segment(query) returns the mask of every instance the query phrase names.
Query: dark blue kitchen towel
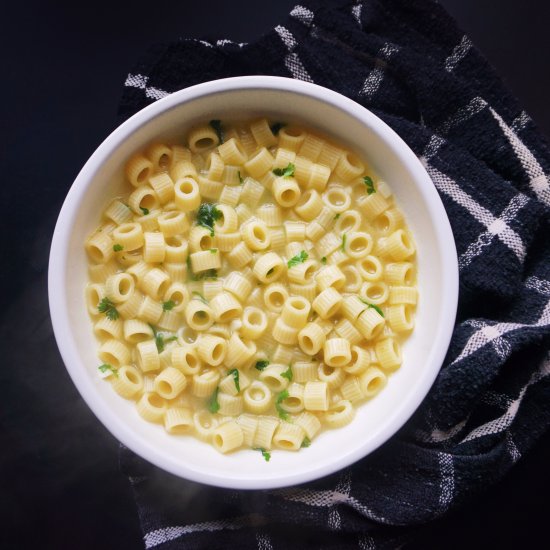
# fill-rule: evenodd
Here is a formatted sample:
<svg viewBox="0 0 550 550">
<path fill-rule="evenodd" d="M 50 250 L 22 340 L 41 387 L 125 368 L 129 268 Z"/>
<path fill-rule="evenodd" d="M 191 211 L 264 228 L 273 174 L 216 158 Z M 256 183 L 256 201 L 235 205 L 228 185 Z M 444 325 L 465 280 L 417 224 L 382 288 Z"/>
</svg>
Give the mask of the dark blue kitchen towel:
<svg viewBox="0 0 550 550">
<path fill-rule="evenodd" d="M 401 135 L 425 165 L 449 215 L 458 250 L 460 270 L 460 296 L 458 318 L 446 361 L 429 395 L 412 420 L 386 445 L 354 466 L 317 482 L 282 490 L 245 492 L 211 488 L 173 478 L 122 448 L 122 463 L 134 489 L 147 548 L 242 548 L 275 549 L 333 547 L 396 548 L 415 526 L 440 516 L 483 487 L 500 480 L 550 424 L 550 186 L 549 181 L 550 155 L 546 141 L 488 64 L 440 5 L 429 0 L 367 0 L 363 2 L 318 0 L 296 5 L 285 22 L 254 43 L 240 44 L 229 41 L 182 40 L 154 47 L 126 80 L 120 112 L 122 119 L 171 92 L 208 80 L 239 75 L 266 74 L 291 77 L 323 85 L 349 97 L 376 113 Z"/>
</svg>

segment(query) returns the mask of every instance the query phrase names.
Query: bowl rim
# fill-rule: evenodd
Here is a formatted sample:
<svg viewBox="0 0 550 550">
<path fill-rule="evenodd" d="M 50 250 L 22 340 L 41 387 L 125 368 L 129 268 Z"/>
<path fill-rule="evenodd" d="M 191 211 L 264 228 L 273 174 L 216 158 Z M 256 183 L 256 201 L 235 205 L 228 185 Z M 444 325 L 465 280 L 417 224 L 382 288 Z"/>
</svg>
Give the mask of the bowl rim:
<svg viewBox="0 0 550 550">
<path fill-rule="evenodd" d="M 448 217 L 436 188 L 421 162 L 397 133 L 367 108 L 336 92 L 315 84 L 284 77 L 257 75 L 221 79 L 198 84 L 175 92 L 143 108 L 119 126 L 99 145 L 78 174 L 68 192 L 59 214 L 52 239 L 48 270 L 48 291 L 50 314 L 57 344 L 66 369 L 83 399 L 103 425 L 124 445 L 153 464 L 179 477 L 214 486 L 237 489 L 266 489 L 290 486 L 318 479 L 342 469 L 370 454 L 388 440 L 409 420 L 426 396 L 439 372 L 449 346 L 455 321 L 458 302 L 458 262 L 455 242 Z M 65 337 L 71 333 L 68 298 L 64 285 L 70 232 L 77 214 L 76 208 L 100 164 L 137 129 L 165 111 L 172 109 L 179 104 L 206 96 L 231 91 L 253 89 L 289 92 L 307 96 L 332 106 L 359 120 L 391 148 L 419 185 L 419 190 L 433 219 L 437 221 L 438 230 L 434 237 L 438 245 L 443 273 L 441 309 L 444 313 L 434 335 L 434 346 L 430 351 L 433 362 L 431 369 L 423 369 L 416 392 L 400 409 L 384 431 L 353 452 L 330 464 L 297 474 L 290 471 L 284 476 L 260 479 L 229 479 L 218 474 L 198 472 L 162 452 L 155 446 L 143 446 L 130 426 L 112 414 L 96 397 L 97 391 L 89 379 L 79 374 L 83 364 L 73 339 Z"/>
</svg>

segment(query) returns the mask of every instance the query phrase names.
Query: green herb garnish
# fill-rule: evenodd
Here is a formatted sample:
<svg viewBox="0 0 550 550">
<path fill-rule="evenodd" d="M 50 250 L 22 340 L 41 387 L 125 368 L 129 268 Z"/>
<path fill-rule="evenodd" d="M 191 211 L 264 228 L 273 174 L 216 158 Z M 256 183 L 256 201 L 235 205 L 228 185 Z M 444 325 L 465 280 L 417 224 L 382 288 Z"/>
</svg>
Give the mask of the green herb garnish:
<svg viewBox="0 0 550 550">
<path fill-rule="evenodd" d="M 367 301 L 358 296 L 359 300 L 368 306 L 368 308 L 372 308 L 373 309 L 383 317 L 385 317 L 383 311 L 378 306 Z"/>
<path fill-rule="evenodd" d="M 216 254 L 218 250 L 217 248 L 211 248 L 210 251 L 212 254 Z"/>
<path fill-rule="evenodd" d="M 238 171 L 238 176 L 240 184 L 243 184 L 244 183 L 244 179 L 242 178 L 241 173 L 242 172 Z"/>
<path fill-rule="evenodd" d="M 293 376 L 291 365 L 289 365 L 288 369 L 282 373 L 281 372 L 281 377 L 285 378 L 289 380 L 289 382 L 292 382 Z"/>
<path fill-rule="evenodd" d="M 165 338 L 163 334 L 157 331 L 153 325 L 149 324 L 150 328 L 152 329 L 154 338 L 158 353 L 162 353 L 165 348 L 165 344 L 172 341 L 177 340 L 177 336 L 173 336 Z"/>
<path fill-rule="evenodd" d="M 289 417 L 288 412 L 284 410 L 281 406 L 282 402 L 289 397 L 289 393 L 286 389 L 278 394 L 275 402 L 275 406 L 279 416 L 282 420 L 288 421 Z"/>
<path fill-rule="evenodd" d="M 104 297 L 100 302 L 98 306 L 98 311 L 105 314 L 109 320 L 115 320 L 119 318 L 119 313 L 114 304 L 108 297 Z"/>
<path fill-rule="evenodd" d="M 253 450 L 258 451 L 260 451 L 263 457 L 266 462 L 269 462 L 271 455 L 266 449 L 262 448 L 253 448 Z"/>
<path fill-rule="evenodd" d="M 220 408 L 220 405 L 218 401 L 218 396 L 219 388 L 217 387 L 212 395 L 208 401 L 208 410 L 213 414 L 218 412 Z"/>
<path fill-rule="evenodd" d="M 285 177 L 285 178 L 294 176 L 295 169 L 295 165 L 293 163 L 289 163 L 285 168 L 276 168 L 272 171 L 274 175 L 281 177 Z"/>
<path fill-rule="evenodd" d="M 376 191 L 374 187 L 374 183 L 371 177 L 367 176 L 366 175 L 363 179 L 363 180 L 367 188 L 367 191 L 368 195 L 375 193 Z"/>
<path fill-rule="evenodd" d="M 262 371 L 266 368 L 267 368 L 269 364 L 270 364 L 268 360 L 261 360 L 256 362 L 255 367 L 257 370 Z"/>
<path fill-rule="evenodd" d="M 144 215 L 148 215 L 150 212 L 148 208 L 143 207 L 139 207 L 143 214 Z"/>
<path fill-rule="evenodd" d="M 163 306 L 163 311 L 171 311 L 176 305 L 176 304 L 173 300 L 169 300 L 165 302 L 163 302 L 162 308 Z"/>
<path fill-rule="evenodd" d="M 116 252 L 122 251 L 124 247 L 118 243 L 113 245 L 113 250 Z"/>
<path fill-rule="evenodd" d="M 222 144 L 224 142 L 223 137 L 223 133 L 221 124 L 221 120 L 216 119 L 210 121 L 209 124 L 214 130 L 215 131 L 219 141 L 219 144 Z"/>
<path fill-rule="evenodd" d="M 222 217 L 222 213 L 217 209 L 215 204 L 207 203 L 202 203 L 199 207 L 196 220 L 198 225 L 202 226 L 210 230 L 211 236 L 214 236 L 214 223 Z"/>
<path fill-rule="evenodd" d="M 327 260 L 326 256 L 323 256 L 320 261 L 322 261 L 320 262 L 324 265 L 326 265 L 327 261 Z"/>
<path fill-rule="evenodd" d="M 345 251 L 346 241 L 346 234 L 345 232 L 342 236 L 342 240 L 341 249 L 343 251 Z"/>
<path fill-rule="evenodd" d="M 340 217 L 340 213 L 338 213 L 334 216 L 334 220 L 338 220 Z"/>
<path fill-rule="evenodd" d="M 274 135 L 278 135 L 279 131 L 284 127 L 288 125 L 287 124 L 282 122 L 277 122 L 270 126 L 270 128 L 271 130 Z"/>
<path fill-rule="evenodd" d="M 112 365 L 108 364 L 103 364 L 98 367 L 98 368 L 102 373 L 106 373 L 108 371 L 112 372 L 113 375 L 118 378 L 118 369 L 114 368 Z"/>
<path fill-rule="evenodd" d="M 194 296 L 199 300 L 205 304 L 208 305 L 208 301 L 206 299 L 202 294 L 197 291 L 193 291 L 192 294 Z"/>
<path fill-rule="evenodd" d="M 302 442 L 301 446 L 302 448 L 306 448 L 310 446 L 311 444 L 311 440 L 306 436 L 305 436 Z"/>
<path fill-rule="evenodd" d="M 218 276 L 217 271 L 216 269 L 210 269 L 205 271 L 198 274 L 192 274 L 192 278 L 194 281 L 198 281 L 206 279 L 211 279 L 216 280 Z"/>
<path fill-rule="evenodd" d="M 236 369 L 231 369 L 228 373 L 228 375 L 232 375 L 235 385 L 237 392 L 240 392 L 239 372 L 237 369 Z"/>
<path fill-rule="evenodd" d="M 287 262 L 288 268 L 291 268 L 304 262 L 309 258 L 308 254 L 306 251 L 302 250 L 299 254 L 293 257 Z"/>
</svg>

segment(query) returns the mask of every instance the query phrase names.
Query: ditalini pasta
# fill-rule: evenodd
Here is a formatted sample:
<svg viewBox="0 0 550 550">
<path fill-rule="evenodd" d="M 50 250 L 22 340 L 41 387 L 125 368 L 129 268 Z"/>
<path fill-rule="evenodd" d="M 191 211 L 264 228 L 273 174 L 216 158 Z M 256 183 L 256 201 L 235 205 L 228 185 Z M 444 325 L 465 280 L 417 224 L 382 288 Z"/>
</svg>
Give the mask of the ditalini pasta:
<svg viewBox="0 0 550 550">
<path fill-rule="evenodd" d="M 98 228 L 84 243 L 90 261 L 85 300 L 98 341 L 99 372 L 120 396 L 135 402 L 138 414 L 146 421 L 162 425 L 170 435 L 199 437 L 224 454 L 242 448 L 259 449 L 267 461 L 271 449 L 294 451 L 307 446 L 324 429 L 337 429 L 352 421 L 357 406 L 379 393 L 403 362 L 401 344 L 413 328 L 417 303 L 415 243 L 388 184 L 377 179 L 365 160 L 309 130 L 264 119 L 232 124 L 213 121 L 191 128 L 185 144 L 154 143 L 128 160 L 125 171 L 127 194 L 109 200 Z"/>
</svg>

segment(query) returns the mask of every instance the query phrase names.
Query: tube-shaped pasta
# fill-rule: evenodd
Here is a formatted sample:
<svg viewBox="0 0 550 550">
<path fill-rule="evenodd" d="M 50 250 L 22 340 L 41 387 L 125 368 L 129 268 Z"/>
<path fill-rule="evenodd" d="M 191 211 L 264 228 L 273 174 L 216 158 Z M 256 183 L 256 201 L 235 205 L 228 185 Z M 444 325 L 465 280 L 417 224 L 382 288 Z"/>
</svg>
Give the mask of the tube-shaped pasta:
<svg viewBox="0 0 550 550">
<path fill-rule="evenodd" d="M 245 163 L 244 166 L 247 172 L 254 178 L 260 178 L 273 167 L 274 161 L 273 157 L 269 151 L 264 147 L 263 147 Z"/>
<path fill-rule="evenodd" d="M 160 396 L 154 393 L 144 393 L 137 403 L 137 410 L 140 416 L 146 421 L 154 423 L 163 423 L 164 415 L 167 409 L 166 401 Z"/>
<path fill-rule="evenodd" d="M 411 257 L 415 252 L 415 247 L 409 234 L 402 229 L 399 229 L 386 238 L 382 238 L 378 240 L 378 247 L 380 254 L 390 258 L 395 261 L 402 261 Z"/>
<path fill-rule="evenodd" d="M 244 439 L 243 430 L 236 421 L 230 421 L 229 422 L 225 422 L 214 429 L 212 437 L 212 442 L 214 446 L 219 452 L 226 453 L 234 450 L 242 446 Z"/>
<path fill-rule="evenodd" d="M 285 301 L 281 314 L 281 318 L 283 322 L 290 326 L 301 330 L 306 324 L 311 308 L 309 301 L 302 297 L 294 296 Z"/>
<path fill-rule="evenodd" d="M 130 158 L 125 167 L 125 174 L 129 182 L 135 187 L 145 184 L 152 173 L 153 169 L 153 164 L 148 158 L 140 154 L 139 155 L 135 155 Z"/>
<path fill-rule="evenodd" d="M 377 337 L 384 327 L 385 319 L 375 308 L 368 308 L 367 310 L 360 314 L 355 323 L 355 327 L 367 340 L 371 340 Z"/>
<path fill-rule="evenodd" d="M 314 361 L 295 361 L 292 365 L 293 380 L 298 383 L 304 383 L 304 382 L 317 380 L 317 375 L 318 363 Z"/>
<path fill-rule="evenodd" d="M 157 196 L 159 200 L 160 204 L 165 204 L 169 202 L 174 199 L 174 184 L 168 173 L 161 173 L 149 178 L 148 182 L 154 191 Z"/>
<path fill-rule="evenodd" d="M 258 146 L 263 147 L 271 147 L 277 144 L 277 138 L 273 134 L 269 125 L 268 121 L 264 118 L 253 121 L 250 125 L 250 130 Z"/>
<path fill-rule="evenodd" d="M 277 427 L 279 426 L 279 420 L 273 417 L 268 417 L 264 416 L 259 418 L 258 424 L 253 445 L 254 448 L 262 448 L 268 450 L 272 448 L 272 444 L 273 436 Z"/>
<path fill-rule="evenodd" d="M 272 283 L 281 277 L 284 272 L 284 264 L 282 258 L 274 252 L 269 252 L 260 256 L 259 256 L 254 265 L 253 270 L 255 277 L 263 283 L 267 284 Z"/>
<path fill-rule="evenodd" d="M 237 416 L 243 413 L 243 397 L 239 395 L 231 395 L 224 393 L 220 391 L 217 396 L 219 407 L 219 414 L 225 416 Z"/>
<path fill-rule="evenodd" d="M 304 385 L 294 382 L 287 387 L 288 396 L 279 404 L 281 409 L 287 412 L 294 414 L 301 412 L 304 408 L 303 396 L 304 392 Z"/>
<path fill-rule="evenodd" d="M 315 275 L 315 279 L 319 288 L 322 290 L 326 290 L 328 288 L 333 288 L 337 290 L 341 290 L 344 286 L 346 280 L 345 276 L 341 270 L 336 266 L 325 266 Z"/>
<path fill-rule="evenodd" d="M 342 213 L 349 209 L 351 204 L 351 198 L 343 186 L 337 185 L 330 185 L 322 195 L 322 200 L 329 209 L 337 213 Z"/>
<path fill-rule="evenodd" d="M 328 233 L 321 237 L 318 241 L 315 246 L 317 253 L 322 257 L 327 257 L 333 252 L 339 248 L 342 244 L 342 238 L 337 236 L 333 233 Z"/>
<path fill-rule="evenodd" d="M 361 334 L 348 319 L 343 318 L 336 323 L 334 327 L 334 331 L 342 338 L 346 340 L 351 344 L 358 344 L 364 338 Z"/>
<path fill-rule="evenodd" d="M 276 430 L 273 437 L 273 444 L 277 447 L 286 450 L 296 451 L 300 449 L 305 436 L 305 433 L 302 427 L 297 425 L 286 422 L 282 422 Z"/>
<path fill-rule="evenodd" d="M 177 206 L 185 212 L 197 209 L 201 202 L 201 198 L 198 184 L 196 180 L 189 176 L 176 180 L 174 187 L 174 199 Z"/>
<path fill-rule="evenodd" d="M 202 364 L 196 348 L 188 344 L 172 348 L 171 357 L 172 365 L 186 375 L 194 375 L 199 373 L 202 366 Z"/>
<path fill-rule="evenodd" d="M 95 283 L 104 283 L 109 276 L 117 272 L 118 268 L 117 264 L 112 260 L 105 264 L 90 265 L 88 270 L 91 280 Z"/>
<path fill-rule="evenodd" d="M 282 211 L 279 206 L 272 204 L 266 204 L 259 207 L 256 211 L 256 215 L 259 219 L 263 221 L 267 227 L 278 227 L 283 224 Z"/>
<path fill-rule="evenodd" d="M 267 411 L 272 406 L 272 395 L 271 391 L 266 384 L 258 380 L 255 380 L 244 390 L 243 395 L 244 408 L 251 413 L 256 414 L 261 414 Z"/>
<path fill-rule="evenodd" d="M 143 372 L 149 372 L 158 370 L 160 367 L 160 359 L 156 343 L 154 339 L 139 342 L 136 346 L 136 355 L 138 364 Z"/>
<path fill-rule="evenodd" d="M 239 202 L 242 191 L 242 185 L 224 185 L 219 198 L 219 202 L 229 206 L 235 208 Z"/>
<path fill-rule="evenodd" d="M 217 241 L 217 237 L 213 236 L 210 230 L 204 227 L 200 226 L 194 226 L 190 231 L 188 240 L 189 244 L 188 245 L 191 252 L 206 251 L 216 247 Z"/>
<path fill-rule="evenodd" d="M 266 287 L 263 294 L 263 298 L 265 305 L 268 310 L 276 313 L 280 313 L 285 303 L 289 296 L 288 292 L 285 286 L 278 283 L 274 283 Z"/>
<path fill-rule="evenodd" d="M 155 378 L 154 387 L 156 393 L 166 399 L 174 399 L 186 388 L 187 380 L 181 371 L 173 367 L 167 367 Z"/>
<path fill-rule="evenodd" d="M 324 362 L 331 367 L 342 367 L 348 364 L 351 359 L 351 348 L 349 340 L 342 338 L 328 338 L 325 342 L 323 349 Z"/>
<path fill-rule="evenodd" d="M 406 304 L 390 305 L 386 309 L 386 313 L 387 321 L 392 330 L 397 333 L 411 331 L 414 327 L 414 321 L 413 306 Z"/>
<path fill-rule="evenodd" d="M 221 323 L 227 323 L 233 319 L 241 316 L 243 309 L 241 304 L 230 292 L 221 292 L 210 301 L 210 306 L 213 312 L 215 321 Z"/>
<path fill-rule="evenodd" d="M 282 375 L 287 372 L 289 368 L 287 365 L 275 364 L 270 364 L 267 368 L 263 370 L 259 376 L 259 380 L 265 384 L 272 392 L 280 392 L 287 388 L 289 381 L 287 377 Z"/>
<path fill-rule="evenodd" d="M 108 218 L 118 225 L 130 221 L 132 214 L 130 208 L 119 200 L 115 199 L 110 204 L 104 212 L 104 216 Z"/>
<path fill-rule="evenodd" d="M 317 376 L 320 381 L 326 382 L 329 388 L 335 389 L 339 388 L 346 378 L 346 374 L 342 367 L 333 367 L 328 365 L 324 363 L 320 363 L 317 372 Z"/>
<path fill-rule="evenodd" d="M 193 414 L 193 419 L 194 429 L 198 437 L 206 441 L 210 441 L 213 433 L 219 424 L 218 419 L 213 416 L 209 411 L 204 409 Z"/>
<path fill-rule="evenodd" d="M 150 263 L 159 263 L 163 262 L 166 254 L 164 237 L 161 232 L 144 232 L 144 244 L 143 257 L 145 262 Z"/>
<path fill-rule="evenodd" d="M 215 221 L 215 230 L 216 234 L 222 233 L 225 234 L 232 233 L 238 230 L 238 217 L 236 212 L 234 208 L 226 204 L 218 204 L 217 209 L 221 215 L 219 219 Z"/>
<path fill-rule="evenodd" d="M 126 365 L 118 368 L 116 377 L 111 377 L 112 381 L 112 386 L 115 391 L 124 398 L 129 399 L 141 393 L 144 384 L 143 375 L 136 367 Z"/>
<path fill-rule="evenodd" d="M 304 353 L 311 356 L 316 355 L 323 348 L 326 337 L 324 332 L 320 326 L 316 323 L 308 323 L 305 327 L 300 330 L 298 337 L 298 344 Z"/>
<path fill-rule="evenodd" d="M 321 428 L 321 424 L 317 416 L 309 412 L 304 411 L 294 419 L 294 424 L 301 427 L 304 431 L 306 436 L 311 440 L 314 438 Z"/>
<path fill-rule="evenodd" d="M 243 432 L 244 440 L 244 445 L 248 447 L 252 447 L 258 424 L 258 419 L 252 415 L 246 414 L 241 414 L 236 420 L 240 426 Z"/>
<path fill-rule="evenodd" d="M 356 375 L 362 373 L 370 365 L 371 359 L 369 351 L 361 347 L 355 345 L 351 347 L 351 360 L 349 364 L 344 367 L 344 369 L 347 373 Z"/>
<path fill-rule="evenodd" d="M 189 255 L 191 264 L 191 268 L 194 273 L 198 273 L 214 269 L 218 270 L 221 266 L 221 256 L 218 248 L 213 248 L 211 249 L 192 253 Z"/>
<path fill-rule="evenodd" d="M 279 137 L 279 147 L 295 152 L 299 149 L 306 135 L 305 131 L 299 128 L 292 126 L 286 126 L 281 128 L 278 135 Z"/>
<path fill-rule="evenodd" d="M 303 400 L 306 411 L 327 411 L 329 406 L 328 391 L 328 386 L 326 382 L 316 381 L 309 381 L 305 383 Z"/>
<path fill-rule="evenodd" d="M 274 197 L 278 204 L 284 208 L 290 208 L 298 203 L 301 195 L 301 190 L 296 180 L 292 177 L 277 177 L 273 184 L 272 192 Z"/>
<path fill-rule="evenodd" d="M 348 376 L 340 386 L 339 390 L 341 394 L 344 399 L 353 403 L 359 401 L 365 397 L 362 391 L 358 376 Z"/>
<path fill-rule="evenodd" d="M 191 299 L 185 309 L 185 318 L 189 327 L 197 331 L 203 331 L 209 328 L 214 322 L 214 313 L 211 307 L 198 299 Z"/>
<path fill-rule="evenodd" d="M 208 156 L 206 164 L 207 177 L 212 180 L 219 181 L 222 177 L 224 170 L 225 164 L 221 157 L 216 152 L 211 152 Z"/>
<path fill-rule="evenodd" d="M 333 428 L 338 428 L 348 424 L 354 419 L 355 411 L 350 401 L 343 399 L 338 402 L 327 411 L 323 416 L 323 420 L 328 427 Z"/>
<path fill-rule="evenodd" d="M 365 397 L 372 397 L 381 391 L 387 383 L 387 376 L 383 371 L 375 367 L 369 367 L 364 373 L 359 376 L 359 382 L 362 391 Z"/>
<path fill-rule="evenodd" d="M 218 151 L 225 164 L 232 165 L 240 166 L 244 165 L 247 160 L 247 156 L 245 151 L 240 142 L 235 139 L 236 138 L 231 138 L 222 144 L 218 146 Z"/>
<path fill-rule="evenodd" d="M 251 177 L 246 177 L 242 186 L 242 191 L 240 197 L 240 201 L 246 204 L 251 207 L 256 207 L 260 201 L 264 193 L 265 189 L 263 185 Z"/>
<path fill-rule="evenodd" d="M 136 316 L 147 323 L 156 324 L 159 320 L 162 314 L 163 310 L 162 306 L 160 303 L 149 296 L 145 296 L 140 303 L 137 311 Z"/>
<path fill-rule="evenodd" d="M 318 192 L 313 189 L 311 189 L 304 192 L 294 207 L 294 211 L 303 219 L 309 222 L 315 218 L 323 208 L 323 202 Z"/>
<path fill-rule="evenodd" d="M 252 341 L 240 338 L 238 334 L 234 332 L 229 339 L 227 354 L 225 360 L 225 365 L 230 368 L 243 366 L 253 357 L 256 352 L 256 344 Z"/>
<path fill-rule="evenodd" d="M 313 278 L 316 271 L 318 267 L 318 263 L 315 260 L 310 259 L 294 265 L 288 268 L 287 275 L 289 280 L 294 283 L 301 284 L 305 284 L 313 282 Z"/>
<path fill-rule="evenodd" d="M 373 247 L 373 241 L 372 237 L 369 233 L 365 232 L 354 231 L 346 234 L 346 238 L 344 250 L 352 259 L 359 259 L 369 254 Z"/>
<path fill-rule="evenodd" d="M 341 294 L 333 288 L 329 287 L 318 294 L 318 295 L 312 303 L 313 308 L 322 319 L 328 319 L 337 313 L 341 305 L 343 299 Z"/>
<path fill-rule="evenodd" d="M 98 355 L 101 361 L 116 368 L 129 363 L 130 359 L 130 352 L 127 346 L 119 340 L 109 339 L 100 346 L 98 351 Z"/>
<path fill-rule="evenodd" d="M 123 323 L 121 319 L 110 319 L 106 317 L 101 317 L 94 325 L 94 334 L 100 339 L 106 339 L 110 338 L 115 339 L 121 339 L 123 335 Z"/>
<path fill-rule="evenodd" d="M 365 167 L 362 161 L 354 154 L 348 151 L 340 155 L 338 162 L 334 170 L 334 175 L 346 183 L 360 176 L 365 171 Z"/>
<path fill-rule="evenodd" d="M 141 304 L 144 298 L 140 291 L 136 290 L 126 301 L 121 304 L 117 305 L 117 309 L 120 315 L 123 319 L 127 319 L 136 317 L 141 306 Z"/>
<path fill-rule="evenodd" d="M 156 300 L 160 300 L 167 290 L 170 284 L 170 280 L 168 275 L 165 272 L 158 268 L 152 268 L 143 278 L 139 287 L 152 298 Z"/>
<path fill-rule="evenodd" d="M 389 285 L 412 285 L 414 282 L 414 268 L 412 263 L 408 262 L 400 262 L 398 263 L 388 263 L 385 267 L 385 277 Z"/>
<path fill-rule="evenodd" d="M 191 409 L 186 407 L 169 407 L 166 412 L 164 418 L 164 425 L 167 432 L 171 434 L 178 435 L 189 433 L 193 427 L 193 422 Z"/>
<path fill-rule="evenodd" d="M 266 224 L 260 220 L 252 220 L 241 227 L 241 234 L 244 242 L 250 250 L 257 251 L 264 250 L 270 246 L 270 237 L 268 228 Z"/>
<path fill-rule="evenodd" d="M 346 319 L 353 323 L 354 323 L 361 313 L 362 313 L 368 308 L 368 304 L 364 303 L 358 296 L 345 296 L 342 301 L 340 312 Z"/>
<path fill-rule="evenodd" d="M 385 210 L 389 208 L 390 204 L 380 193 L 373 193 L 366 196 L 362 197 L 358 199 L 358 204 L 361 209 L 368 220 L 373 220 L 382 214 Z"/>
<path fill-rule="evenodd" d="M 124 339 L 131 344 L 136 344 L 145 340 L 149 340 L 154 337 L 153 331 L 150 325 L 142 321 L 135 319 L 129 319 L 124 321 L 123 326 Z"/>
<path fill-rule="evenodd" d="M 405 304 L 415 305 L 417 301 L 417 297 L 418 293 L 416 287 L 406 286 L 390 286 L 389 291 L 388 302 L 390 305 Z"/>
<path fill-rule="evenodd" d="M 192 129 L 189 133 L 187 140 L 188 141 L 189 149 L 194 153 L 202 153 L 218 145 L 219 141 L 218 135 L 212 127 L 206 125 L 202 125 Z"/>
<path fill-rule="evenodd" d="M 278 342 L 282 344 L 291 345 L 295 345 L 298 341 L 298 333 L 299 329 L 284 322 L 282 318 L 280 317 L 276 319 L 276 320 L 272 330 L 273 338 Z"/>
<path fill-rule="evenodd" d="M 244 242 L 239 242 L 231 251 L 226 254 L 226 257 L 230 264 L 236 269 L 241 269 L 251 262 L 253 258 L 252 252 Z"/>
<path fill-rule="evenodd" d="M 266 314 L 260 309 L 256 307 L 245 307 L 242 318 L 242 325 L 240 331 L 243 337 L 247 339 L 254 340 L 258 339 L 267 329 L 268 323 Z"/>
<path fill-rule="evenodd" d="M 113 257 L 114 251 L 113 249 L 114 243 L 110 236 L 103 232 L 98 232 L 88 238 L 85 245 L 87 253 L 92 260 L 97 263 L 106 263 Z"/>
<path fill-rule="evenodd" d="M 225 279 L 223 283 L 223 289 L 231 293 L 241 302 L 245 302 L 252 291 L 252 285 L 249 280 L 240 273 L 233 270 Z"/>
<path fill-rule="evenodd" d="M 172 157 L 172 149 L 165 144 L 161 143 L 153 143 L 147 147 L 145 154 L 152 163 L 155 171 L 161 171 L 165 170 L 169 167 Z"/>
<path fill-rule="evenodd" d="M 230 252 L 241 242 L 242 238 L 240 232 L 234 232 L 232 233 L 217 233 L 216 238 L 217 246 L 221 252 Z"/>
<path fill-rule="evenodd" d="M 189 228 L 189 222 L 185 213 L 177 211 L 169 211 L 163 213 L 158 216 L 158 225 L 164 236 L 166 238 L 186 232 Z"/>
<path fill-rule="evenodd" d="M 200 373 L 194 374 L 192 378 L 192 393 L 197 397 L 210 397 L 216 389 L 220 378 L 219 372 L 213 368 L 209 368 Z"/>
<path fill-rule="evenodd" d="M 164 302 L 165 306 L 171 303 L 171 310 L 175 312 L 182 312 L 185 308 L 188 302 L 189 302 L 190 296 L 188 287 L 180 282 L 173 282 L 170 286 L 165 293 L 163 297 Z"/>
</svg>

